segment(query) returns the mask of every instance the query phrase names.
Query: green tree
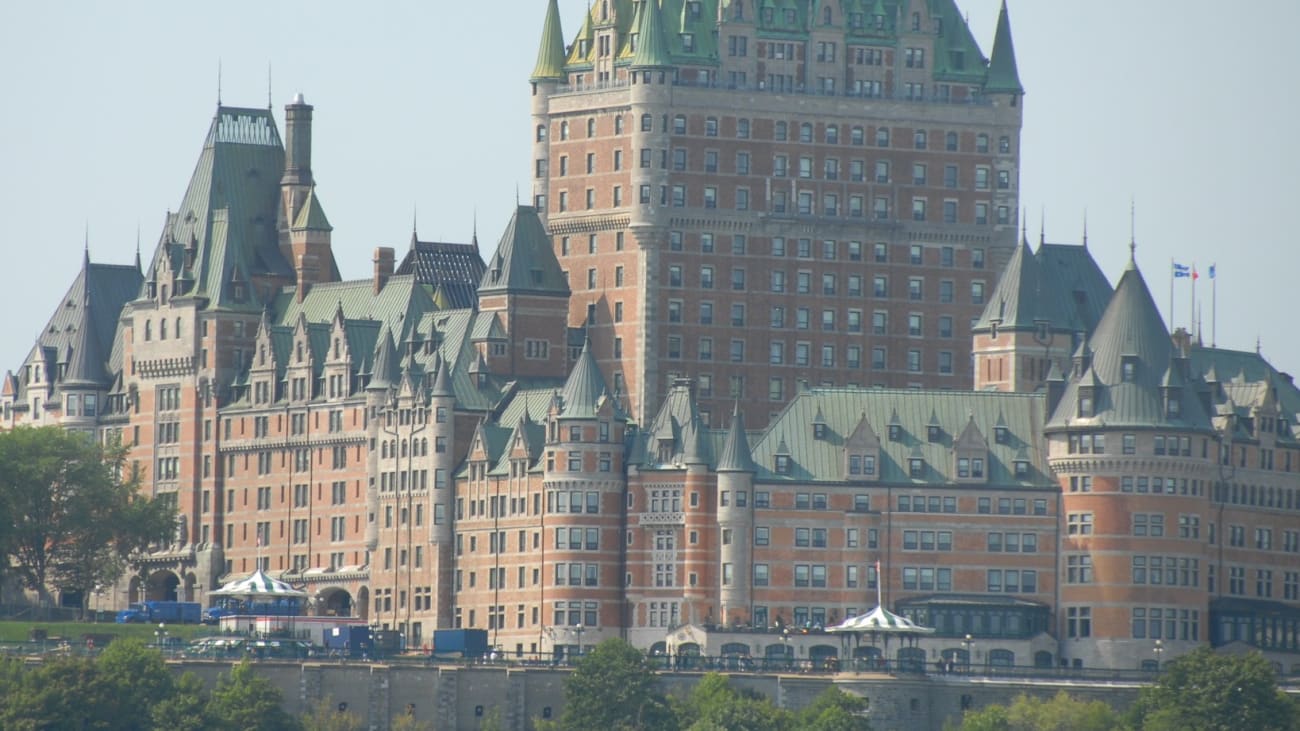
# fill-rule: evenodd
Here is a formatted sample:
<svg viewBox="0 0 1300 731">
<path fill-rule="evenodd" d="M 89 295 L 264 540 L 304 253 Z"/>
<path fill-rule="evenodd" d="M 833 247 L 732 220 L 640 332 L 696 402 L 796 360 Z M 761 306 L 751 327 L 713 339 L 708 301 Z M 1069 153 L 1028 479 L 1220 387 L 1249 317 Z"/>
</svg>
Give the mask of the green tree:
<svg viewBox="0 0 1300 731">
<path fill-rule="evenodd" d="M 602 642 L 580 660 L 565 682 L 565 707 L 557 725 L 566 731 L 610 731 L 618 729 L 640 729 L 661 728 L 672 716 L 659 689 L 657 680 L 643 653 L 621 639 L 612 638 Z"/>
<path fill-rule="evenodd" d="M 870 725 L 866 716 L 869 704 L 866 698 L 847 693 L 836 687 L 830 687 L 815 698 L 813 702 L 798 713 L 798 728 L 807 731 L 870 731 Z"/>
<path fill-rule="evenodd" d="M 119 446 L 105 448 L 81 433 L 54 427 L 20 428 L 0 434 L 0 503 L 6 508 L 0 523 L 7 553 L 24 584 L 48 603 L 50 587 L 81 592 L 84 604 L 95 587 L 117 580 L 124 568 L 124 559 L 129 553 L 167 535 L 175 524 L 169 504 L 162 502 L 139 499 L 137 474 L 124 479 L 125 451 Z"/>
<path fill-rule="evenodd" d="M 232 668 L 230 674 L 220 676 L 207 705 L 206 711 L 212 722 L 211 728 L 227 731 L 297 731 L 300 727 L 297 720 L 282 709 L 282 693 L 264 678 L 256 675 L 251 664 L 246 660 Z"/>
<path fill-rule="evenodd" d="M 1131 724 L 1146 731 L 1288 731 L 1300 728 L 1300 718 L 1296 703 L 1279 690 L 1273 667 L 1257 652 L 1240 655 L 1219 654 L 1207 647 L 1202 647 L 1169 663 L 1156 684 L 1143 690 L 1130 713 Z"/>
<path fill-rule="evenodd" d="M 732 730 L 749 731 L 774 731 L 791 728 L 793 719 L 789 713 L 776 707 L 770 699 L 754 692 L 736 688 L 726 676 L 709 672 L 693 688 L 685 700 L 676 704 L 676 714 L 679 726 L 694 731 Z"/>
<path fill-rule="evenodd" d="M 208 696 L 202 680 L 192 673 L 186 672 L 176 679 L 172 694 L 152 707 L 151 716 L 154 731 L 205 731 L 214 725 L 207 713 Z"/>
<path fill-rule="evenodd" d="M 95 710 L 105 721 L 102 728 L 118 731 L 131 731 L 141 728 L 140 717 L 148 715 L 155 706 L 172 698 L 175 691 L 175 681 L 158 651 L 146 647 L 139 639 L 120 639 L 110 644 L 95 661 L 96 684 L 101 687 L 103 704 Z"/>
<path fill-rule="evenodd" d="M 978 711 L 967 712 L 958 728 L 962 731 L 1111 731 L 1125 727 L 1122 718 L 1108 705 L 1100 701 L 1085 701 L 1077 699 L 1062 691 L 1050 699 L 1046 700 L 1021 694 L 1010 706 L 992 705 Z"/>
</svg>

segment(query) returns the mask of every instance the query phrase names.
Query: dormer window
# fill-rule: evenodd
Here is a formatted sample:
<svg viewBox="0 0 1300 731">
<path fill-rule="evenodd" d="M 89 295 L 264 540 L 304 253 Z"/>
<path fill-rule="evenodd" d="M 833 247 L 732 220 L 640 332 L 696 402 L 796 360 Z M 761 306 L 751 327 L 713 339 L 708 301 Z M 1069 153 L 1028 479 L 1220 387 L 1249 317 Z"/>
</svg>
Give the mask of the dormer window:
<svg viewBox="0 0 1300 731">
<path fill-rule="evenodd" d="M 1089 418 L 1093 417 L 1095 413 L 1094 398 L 1094 389 L 1091 387 L 1083 387 L 1079 389 L 1078 402 L 1078 412 L 1077 414 L 1079 418 Z"/>
<path fill-rule="evenodd" d="M 693 33 L 682 33 L 681 36 L 682 47 L 684 52 L 693 52 L 695 49 L 695 38 Z"/>
<path fill-rule="evenodd" d="M 818 422 L 813 424 L 813 434 L 815 439 L 820 440 L 824 440 L 827 435 L 827 424 Z"/>
<path fill-rule="evenodd" d="M 876 472 L 876 457 L 873 455 L 857 454 L 850 454 L 848 460 L 848 471 L 850 476 L 874 476 Z"/>
<path fill-rule="evenodd" d="M 791 473 L 791 468 L 792 462 L 789 455 L 774 455 L 774 472 L 783 475 L 787 475 Z"/>
<path fill-rule="evenodd" d="M 1016 479 L 1027 479 L 1029 476 L 1029 462 L 1024 460 L 1014 460 L 1014 471 Z"/>
<path fill-rule="evenodd" d="M 1167 418 L 1177 418 L 1181 416 L 1181 401 L 1175 396 L 1171 394 L 1167 401 L 1166 408 Z"/>
<path fill-rule="evenodd" d="M 909 477 L 914 478 L 922 478 L 925 474 L 925 464 L 923 459 L 919 458 L 909 458 L 908 463 Z"/>
<path fill-rule="evenodd" d="M 900 441 L 901 437 L 901 425 L 893 424 L 888 426 L 888 437 L 890 441 Z"/>
<path fill-rule="evenodd" d="M 1128 355 L 1122 356 L 1121 373 L 1122 382 L 1133 382 L 1136 380 L 1137 360 L 1136 356 Z"/>
<path fill-rule="evenodd" d="M 1010 432 L 1008 428 L 1004 426 L 995 426 L 994 431 L 995 443 L 1000 444 L 1005 444 L 1009 443 Z"/>
<path fill-rule="evenodd" d="M 927 427 L 927 440 L 931 443 L 940 441 L 942 432 L 941 426 L 931 425 Z"/>
<path fill-rule="evenodd" d="M 961 457 L 957 459 L 957 477 L 960 479 L 984 479 L 984 458 Z"/>
</svg>

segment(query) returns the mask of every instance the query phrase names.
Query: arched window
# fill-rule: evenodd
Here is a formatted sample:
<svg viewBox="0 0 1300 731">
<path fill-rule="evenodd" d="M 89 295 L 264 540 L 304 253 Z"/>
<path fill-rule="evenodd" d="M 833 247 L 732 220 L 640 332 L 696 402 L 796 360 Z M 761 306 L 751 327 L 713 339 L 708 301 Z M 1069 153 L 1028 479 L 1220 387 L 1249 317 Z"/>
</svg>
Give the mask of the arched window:
<svg viewBox="0 0 1300 731">
<path fill-rule="evenodd" d="M 595 136 L 595 132 L 596 124 L 594 118 L 588 118 L 586 127 L 587 131 L 587 137 L 591 138 Z"/>
<path fill-rule="evenodd" d="M 921 31 L 921 16 L 919 12 L 912 12 L 912 20 L 911 27 L 912 31 Z"/>
<path fill-rule="evenodd" d="M 167 340 L 167 321 L 163 318 L 160 322 L 159 334 L 160 340 Z"/>
<path fill-rule="evenodd" d="M 541 142 L 545 141 L 547 136 L 546 131 L 546 125 L 538 125 L 536 129 L 536 141 Z"/>
<path fill-rule="evenodd" d="M 832 8 L 828 6 L 823 9 L 823 25 L 831 25 L 833 21 L 832 12 Z"/>
<path fill-rule="evenodd" d="M 989 651 L 988 664 L 992 667 L 1010 667 L 1014 666 L 1014 652 L 1006 649 L 994 649 Z"/>
<path fill-rule="evenodd" d="M 569 126 L 567 121 L 561 122 L 560 131 L 560 136 L 561 140 L 567 140 L 569 136 Z"/>
<path fill-rule="evenodd" d="M 744 0 L 734 0 L 733 5 L 733 20 L 744 20 Z"/>
<path fill-rule="evenodd" d="M 176 338 L 180 338 L 182 334 L 182 322 L 180 318 L 177 318 L 175 322 L 175 329 L 174 334 Z"/>
</svg>

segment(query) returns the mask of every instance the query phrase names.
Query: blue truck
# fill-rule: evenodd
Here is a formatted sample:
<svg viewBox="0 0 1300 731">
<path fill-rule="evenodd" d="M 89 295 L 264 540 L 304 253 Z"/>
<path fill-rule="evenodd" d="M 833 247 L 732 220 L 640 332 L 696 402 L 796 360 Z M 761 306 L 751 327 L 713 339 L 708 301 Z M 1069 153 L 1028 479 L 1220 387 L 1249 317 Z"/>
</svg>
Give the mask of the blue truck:
<svg viewBox="0 0 1300 731">
<path fill-rule="evenodd" d="M 141 603 L 131 604 L 129 608 L 118 612 L 116 619 L 116 623 L 167 623 L 199 623 L 201 619 L 202 607 L 196 602 L 164 601 L 146 601 Z"/>
<path fill-rule="evenodd" d="M 434 631 L 432 655 L 458 655 L 464 658 L 481 658 L 487 655 L 489 651 L 487 630 L 481 629 L 440 629 Z"/>
</svg>

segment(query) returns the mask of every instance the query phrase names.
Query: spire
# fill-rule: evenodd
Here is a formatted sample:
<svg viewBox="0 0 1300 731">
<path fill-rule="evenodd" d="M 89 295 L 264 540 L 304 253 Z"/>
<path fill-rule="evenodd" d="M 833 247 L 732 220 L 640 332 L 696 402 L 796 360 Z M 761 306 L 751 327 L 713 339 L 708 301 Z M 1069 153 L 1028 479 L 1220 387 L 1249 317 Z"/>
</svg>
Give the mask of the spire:
<svg viewBox="0 0 1300 731">
<path fill-rule="evenodd" d="M 737 403 L 733 410 L 733 417 L 725 439 L 723 449 L 716 468 L 716 472 L 748 472 L 753 473 L 758 470 L 753 461 L 752 454 L 744 428 L 743 417 L 739 411 Z"/>
<path fill-rule="evenodd" d="M 109 380 L 104 367 L 106 361 L 95 332 L 90 310 L 90 303 L 88 298 L 82 303 L 80 317 L 68 349 L 67 367 L 63 379 L 66 386 L 106 386 Z"/>
<path fill-rule="evenodd" d="M 637 47 L 631 61 L 631 68 L 668 68 L 672 66 L 668 36 L 664 23 L 659 0 L 643 0 L 640 22 L 637 31 Z"/>
<path fill-rule="evenodd" d="M 445 359 L 439 358 L 431 394 L 433 397 L 454 396 L 454 391 L 451 385 L 451 378 L 448 366 Z"/>
<path fill-rule="evenodd" d="M 539 48 L 537 62 L 530 79 L 535 82 L 546 80 L 564 80 L 565 53 L 564 42 L 557 0 L 549 0 Z"/>
<path fill-rule="evenodd" d="M 1008 12 L 1005 0 L 1003 0 L 999 14 L 993 47 L 985 85 L 985 92 L 1007 92 L 1015 94 L 1024 93 L 1018 74 Z"/>
<path fill-rule="evenodd" d="M 309 190 L 307 199 L 302 206 L 296 219 L 293 224 L 293 228 L 299 230 L 332 231 L 332 226 L 328 221 L 320 204 L 315 192 L 315 184 L 313 183 Z"/>
<path fill-rule="evenodd" d="M 561 392 L 562 406 L 561 418 L 594 418 L 602 402 L 608 395 L 607 385 L 591 351 L 591 344 L 588 338 Z"/>
<path fill-rule="evenodd" d="M 375 352 L 371 377 L 366 390 L 382 390 L 392 386 L 398 377 L 397 368 L 399 364 L 393 337 L 390 329 L 385 328 Z"/>
</svg>

